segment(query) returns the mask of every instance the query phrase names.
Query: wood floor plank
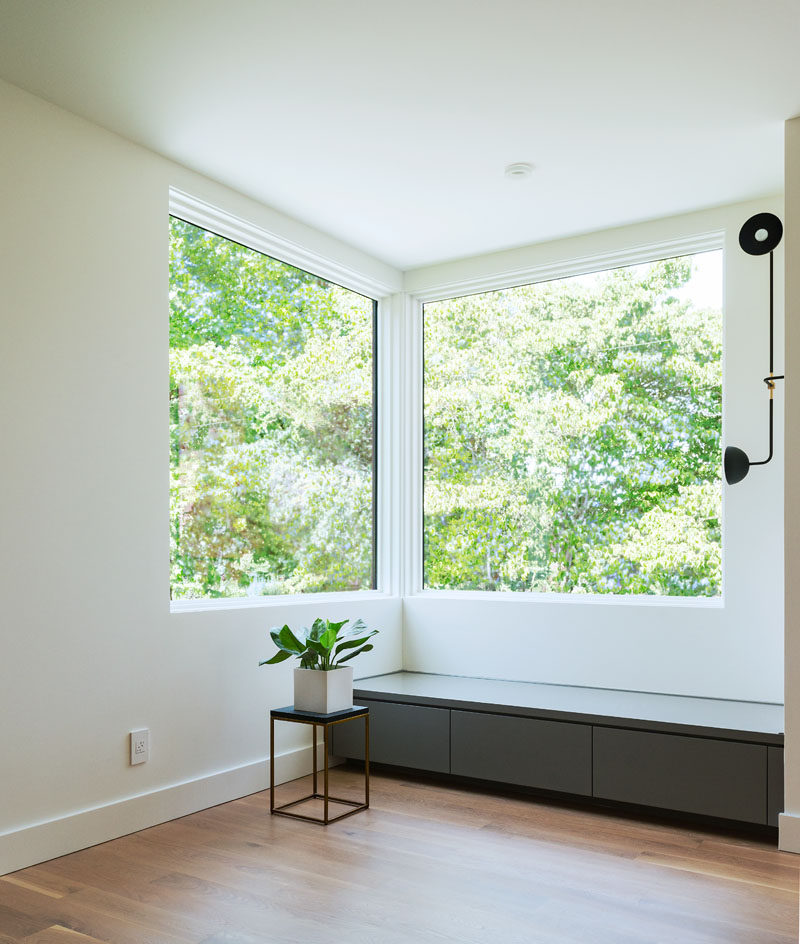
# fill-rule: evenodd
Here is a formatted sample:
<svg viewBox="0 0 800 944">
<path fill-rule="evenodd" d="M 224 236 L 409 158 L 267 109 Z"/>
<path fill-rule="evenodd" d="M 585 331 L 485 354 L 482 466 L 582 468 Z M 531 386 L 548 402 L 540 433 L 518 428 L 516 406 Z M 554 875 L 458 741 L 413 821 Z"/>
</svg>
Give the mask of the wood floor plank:
<svg viewBox="0 0 800 944">
<path fill-rule="evenodd" d="M 28 914 L 3 904 L 2 898 L 0 898 L 0 933 L 4 934 L 13 939 L 20 939 L 41 930 L 50 923 L 49 918 L 40 915 Z"/>
<path fill-rule="evenodd" d="M 116 944 L 184 944 L 195 939 L 179 933 L 180 926 L 187 924 L 185 915 L 169 929 L 162 929 L 157 920 L 140 924 L 131 918 L 130 913 L 137 903 L 132 898 L 119 896 L 115 907 L 106 909 L 91 907 L 91 895 L 95 891 L 91 886 L 74 883 L 72 892 L 57 900 L 20 885 L 9 884 L 4 888 L 0 884 L 0 903 L 14 910 L 16 916 L 23 916 L 35 924 L 35 930 L 43 930 L 55 924 L 89 938 L 110 939 Z M 197 934 L 205 933 L 206 924 L 196 927 Z M 126 890 L 129 895 L 133 886 L 127 885 Z M 94 848 L 96 852 L 111 844 Z M 27 935 L 18 935 L 18 939 L 31 934 L 33 926 Z M 37 875 L 42 866 L 36 866 Z"/>
<path fill-rule="evenodd" d="M 0 886 L 0 938 L 27 944 L 266 944 L 327 944 L 332 940 L 355 944 L 719 944 L 796 944 L 800 858 L 776 850 L 767 839 L 700 826 L 635 818 L 619 812 L 606 811 L 382 773 L 372 778 L 372 809 L 327 827 L 269 816 L 267 793 L 257 794 L 18 872 Z M 337 794 L 358 793 L 360 772 L 339 768 Z M 309 786 L 307 777 L 289 787 L 299 795 Z"/>
<path fill-rule="evenodd" d="M 47 867 L 49 863 L 45 862 L 39 865 L 30 867 L 3 877 L 3 879 L 17 885 L 39 891 L 43 894 L 51 893 L 53 897 L 63 897 L 83 888 L 79 883 L 49 871 Z"/>
<path fill-rule="evenodd" d="M 108 915 L 99 913 L 90 908 L 79 908 L 78 903 L 74 902 L 66 906 L 62 919 L 63 925 L 87 938 L 115 944 L 189 944 L 194 938 L 180 937 L 137 924 L 120 915 Z M 64 938 L 64 944 L 68 943 Z"/>
<path fill-rule="evenodd" d="M 158 903 L 137 900 L 92 888 L 88 888 L 70 900 L 63 912 L 64 917 L 74 922 L 80 919 L 93 920 L 99 926 L 108 921 L 119 921 L 142 934 L 156 934 L 164 941 L 197 941 L 215 931 L 224 929 L 226 922 L 212 909 L 187 909 L 185 897 L 175 896 L 170 900 L 167 896 L 162 895 Z"/>
<path fill-rule="evenodd" d="M 40 894 L 57 899 L 63 898 L 65 893 L 46 888 L 40 884 L 33 883 L 25 880 L 13 875 L 0 876 L 0 881 L 15 885 L 32 890 Z"/>
<path fill-rule="evenodd" d="M 59 925 L 54 925 L 22 940 L 22 944 L 107 944 L 109 943 Z"/>
<path fill-rule="evenodd" d="M 749 862 L 738 862 L 735 871 L 731 867 L 733 860 L 721 861 L 717 858 L 709 859 L 698 856 L 679 856 L 645 852 L 636 857 L 640 861 L 708 876 L 713 876 L 750 885 L 761 885 L 793 892 L 797 891 L 798 881 L 797 870 L 789 865 L 774 863 L 753 864 Z"/>
</svg>

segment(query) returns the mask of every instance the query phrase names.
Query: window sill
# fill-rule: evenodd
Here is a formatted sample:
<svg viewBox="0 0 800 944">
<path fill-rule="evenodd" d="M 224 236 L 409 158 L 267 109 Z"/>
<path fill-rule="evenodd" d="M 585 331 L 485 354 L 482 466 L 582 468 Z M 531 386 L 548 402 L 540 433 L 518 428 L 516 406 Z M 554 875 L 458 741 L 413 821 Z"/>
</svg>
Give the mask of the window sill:
<svg viewBox="0 0 800 944">
<path fill-rule="evenodd" d="M 536 604 L 573 605 L 629 606 L 724 609 L 724 596 L 716 597 L 692 597 L 645 595 L 540 593 L 529 592 L 501 591 L 419 590 L 406 596 L 405 599 L 421 599 L 463 601 L 470 601 Z"/>
<path fill-rule="evenodd" d="M 280 607 L 321 606 L 346 602 L 351 603 L 365 601 L 391 600 L 398 598 L 380 590 L 367 590 L 326 593 L 283 595 L 264 597 L 244 597 L 180 600 L 170 602 L 170 614 L 177 614 L 223 610 L 256 609 L 272 609 Z"/>
</svg>

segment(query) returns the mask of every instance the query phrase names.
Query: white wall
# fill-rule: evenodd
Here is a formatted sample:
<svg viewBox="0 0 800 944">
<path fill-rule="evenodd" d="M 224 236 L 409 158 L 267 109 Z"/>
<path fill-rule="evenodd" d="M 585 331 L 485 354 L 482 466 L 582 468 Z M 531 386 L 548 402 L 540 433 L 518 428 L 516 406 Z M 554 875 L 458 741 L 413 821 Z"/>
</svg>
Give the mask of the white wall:
<svg viewBox="0 0 800 944">
<path fill-rule="evenodd" d="M 783 693 L 782 515 L 783 463 L 783 391 L 779 385 L 776 400 L 776 462 L 753 470 L 740 485 L 724 488 L 724 601 L 718 605 L 650 600 L 640 603 L 580 598 L 521 598 L 514 594 L 452 594 L 415 592 L 404 599 L 404 662 L 409 670 L 739 699 L 781 702 Z M 421 269 L 406 273 L 405 290 L 419 297 L 478 290 L 502 272 L 519 281 L 521 272 L 700 236 L 725 231 L 725 288 L 724 443 L 740 445 L 754 459 L 766 457 L 768 400 L 762 379 L 768 371 L 768 264 L 765 258 L 748 256 L 738 247 L 738 229 L 752 213 L 767 210 L 783 215 L 782 199 L 769 199 Z M 783 366 L 782 246 L 776 252 L 776 371 Z M 409 438 L 418 442 L 421 433 L 418 425 Z"/>
<path fill-rule="evenodd" d="M 386 265 L 12 87 L 0 83 L 0 201 L 3 223 L 0 233 L 0 391 L 2 395 L 0 521 L 0 873 L 261 788 L 266 783 L 267 709 L 291 701 L 290 664 L 259 670 L 256 662 L 271 650 L 266 629 L 277 622 L 303 623 L 320 612 L 315 602 L 170 613 L 168 604 L 167 227 L 168 187 L 175 186 L 398 291 L 401 276 Z M 648 605 L 411 595 L 403 602 L 407 669 L 781 701 L 782 439 L 778 436 L 777 461 L 726 493 L 726 598 L 723 606 Z M 723 229 L 728 232 L 726 351 L 727 439 L 756 456 L 765 446 L 766 275 L 764 261 L 745 257 L 734 245 L 739 226 L 756 209 L 782 210 L 776 199 L 407 273 L 406 285 L 413 294 L 446 283 Z M 380 454 L 394 499 L 381 515 L 390 540 L 392 588 L 400 587 L 401 559 L 413 560 L 413 469 L 401 473 L 398 455 L 419 433 L 418 417 L 401 383 L 414 381 L 414 322 L 402 297 L 391 303 L 381 366 L 396 361 L 383 426 L 406 427 Z M 358 662 L 360 676 L 402 667 L 401 598 L 388 596 L 324 607 L 331 616 L 361 615 L 383 631 L 378 648 Z M 311 767 L 302 739 L 288 729 L 281 734 L 279 778 L 295 776 Z M 152 730 L 152 761 L 134 769 L 127 764 L 127 731 L 141 725 Z M 782 425 L 781 390 L 776 420 Z"/>
<path fill-rule="evenodd" d="M 165 161 L 151 153 L 7 85 L 0 83 L 0 269 L 0 390 L 2 394 L 0 523 L 0 873 L 264 787 L 268 746 L 267 710 L 291 702 L 291 664 L 258 669 L 257 661 L 274 651 L 266 630 L 276 623 L 298 624 L 321 614 L 318 602 L 170 614 L 168 555 L 168 187 L 177 186 L 397 289 L 401 276 L 383 264 Z M 363 617 L 382 632 L 375 650 L 357 662 L 360 675 L 401 668 L 401 606 L 397 596 L 325 606 L 322 615 Z M 285 725 L 277 749 L 284 754 L 278 777 L 295 776 L 310 769 L 304 734 Z M 134 768 L 129 767 L 127 733 L 140 725 L 151 728 L 152 760 Z"/>
<path fill-rule="evenodd" d="M 800 252 L 800 116 L 785 123 L 785 174 L 786 312 L 786 387 L 785 574 L 785 812 L 780 819 L 780 848 L 800 854 L 800 587 L 796 582 L 800 573 L 800 425 L 797 420 L 800 415 Z"/>
</svg>

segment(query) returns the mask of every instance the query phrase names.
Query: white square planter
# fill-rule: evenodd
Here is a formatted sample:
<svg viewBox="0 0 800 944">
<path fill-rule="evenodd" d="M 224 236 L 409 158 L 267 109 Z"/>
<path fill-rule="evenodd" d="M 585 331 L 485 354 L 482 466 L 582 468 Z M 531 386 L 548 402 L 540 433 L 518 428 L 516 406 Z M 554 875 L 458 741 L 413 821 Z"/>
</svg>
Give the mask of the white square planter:
<svg viewBox="0 0 800 944">
<path fill-rule="evenodd" d="M 324 714 L 332 713 L 353 708 L 353 667 L 345 666 L 327 671 L 299 668 L 294 670 L 294 708 L 298 710 Z"/>
</svg>

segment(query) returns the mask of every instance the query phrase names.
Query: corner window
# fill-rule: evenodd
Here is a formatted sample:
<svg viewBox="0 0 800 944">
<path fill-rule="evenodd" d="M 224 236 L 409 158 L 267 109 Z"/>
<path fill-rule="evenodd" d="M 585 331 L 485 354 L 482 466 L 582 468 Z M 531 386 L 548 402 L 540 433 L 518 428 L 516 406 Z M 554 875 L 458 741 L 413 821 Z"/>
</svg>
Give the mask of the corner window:
<svg viewBox="0 0 800 944">
<path fill-rule="evenodd" d="M 363 590 L 375 587 L 375 301 L 175 217 L 170 218 L 170 269 L 171 593 L 173 600 Z"/>
<path fill-rule="evenodd" d="M 424 305 L 424 587 L 443 589 L 716 597 L 722 589 L 721 505 L 722 251 L 714 251 L 432 303 Z"/>
</svg>

